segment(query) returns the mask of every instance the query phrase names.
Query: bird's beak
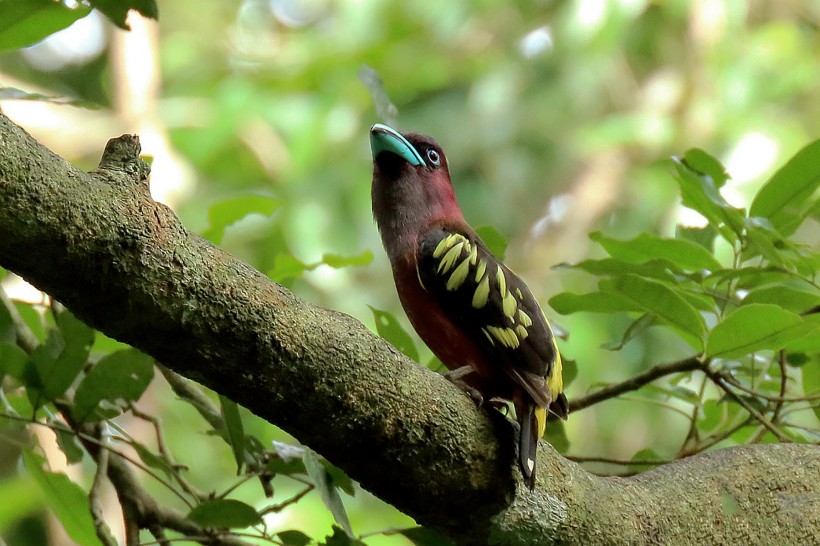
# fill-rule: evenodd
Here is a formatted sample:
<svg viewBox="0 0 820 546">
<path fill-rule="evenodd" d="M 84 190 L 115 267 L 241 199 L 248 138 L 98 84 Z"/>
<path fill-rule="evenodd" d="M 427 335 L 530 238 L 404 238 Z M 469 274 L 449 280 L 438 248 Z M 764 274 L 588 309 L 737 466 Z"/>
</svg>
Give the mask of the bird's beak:
<svg viewBox="0 0 820 546">
<path fill-rule="evenodd" d="M 381 152 L 390 152 L 400 157 L 409 163 L 414 166 L 427 166 L 420 154 L 410 142 L 398 132 L 388 126 L 381 124 L 375 124 L 371 127 L 370 134 L 370 139 L 372 154 L 374 161 Z"/>
</svg>

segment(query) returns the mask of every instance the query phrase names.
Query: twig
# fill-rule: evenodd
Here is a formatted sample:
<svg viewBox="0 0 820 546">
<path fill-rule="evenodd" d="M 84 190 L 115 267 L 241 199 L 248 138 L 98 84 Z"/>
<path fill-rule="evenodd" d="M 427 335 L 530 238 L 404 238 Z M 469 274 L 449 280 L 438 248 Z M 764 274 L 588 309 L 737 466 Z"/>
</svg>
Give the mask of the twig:
<svg viewBox="0 0 820 546">
<path fill-rule="evenodd" d="M 725 393 L 739 404 L 757 420 L 777 437 L 779 441 L 786 443 L 791 441 L 783 433 L 762 414 L 745 400 L 732 391 L 730 386 L 719 373 L 706 369 L 704 370 L 716 385 L 718 385 Z"/>
<path fill-rule="evenodd" d="M 658 365 L 646 371 L 620 383 L 609 385 L 587 396 L 571 400 L 569 404 L 569 411 L 574 412 L 588 407 L 592 405 L 628 392 L 634 391 L 662 377 L 676 373 L 701 369 L 708 364 L 708 360 L 703 362 L 694 356 L 679 361 Z"/>
<path fill-rule="evenodd" d="M 144 413 L 137 408 L 135 404 L 130 403 L 129 408 L 132 414 L 136 417 L 150 423 L 154 428 L 158 451 L 165 459 L 174 470 L 173 474 L 176 481 L 184 491 L 196 499 L 201 500 L 207 499 L 208 495 L 198 490 L 193 486 L 183 477 L 179 471 L 182 467 L 174 463 L 174 460 L 169 451 L 163 437 L 160 419 L 149 414 Z"/>
<path fill-rule="evenodd" d="M 297 502 L 310 492 L 316 487 L 312 485 L 309 485 L 299 493 L 289 499 L 278 504 L 275 504 L 265 508 L 260 511 L 260 515 L 264 515 L 270 513 L 276 513 L 281 511 L 287 507 Z"/>
<path fill-rule="evenodd" d="M 89 506 L 94 527 L 97 536 L 105 546 L 117 546 L 117 542 L 112 535 L 108 526 L 105 522 L 100 501 L 100 497 L 105 477 L 108 473 L 109 459 L 109 451 L 108 447 L 109 439 L 107 433 L 102 433 L 100 439 L 100 445 L 103 449 L 99 450 L 97 460 L 97 467 L 89 494 Z"/>
<path fill-rule="evenodd" d="M 660 459 L 642 459 L 626 460 L 595 456 L 564 456 L 568 459 L 580 463 L 602 463 L 627 466 L 650 465 L 656 466 L 666 464 L 673 461 L 672 460 Z"/>
</svg>

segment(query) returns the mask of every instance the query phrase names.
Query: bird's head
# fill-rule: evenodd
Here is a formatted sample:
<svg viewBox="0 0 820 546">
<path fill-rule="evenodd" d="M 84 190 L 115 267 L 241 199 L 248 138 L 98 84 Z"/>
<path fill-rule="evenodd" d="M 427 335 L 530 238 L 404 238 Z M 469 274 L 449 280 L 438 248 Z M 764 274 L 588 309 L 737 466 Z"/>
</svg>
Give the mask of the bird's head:
<svg viewBox="0 0 820 546">
<path fill-rule="evenodd" d="M 385 244 L 397 245 L 412 244 L 420 233 L 435 223 L 461 224 L 465 223 L 451 183 L 446 157 L 437 142 L 431 137 L 415 133 L 401 133 L 383 124 L 376 124 L 371 127 L 370 138 L 373 161 L 372 203 L 373 213 Z"/>
</svg>

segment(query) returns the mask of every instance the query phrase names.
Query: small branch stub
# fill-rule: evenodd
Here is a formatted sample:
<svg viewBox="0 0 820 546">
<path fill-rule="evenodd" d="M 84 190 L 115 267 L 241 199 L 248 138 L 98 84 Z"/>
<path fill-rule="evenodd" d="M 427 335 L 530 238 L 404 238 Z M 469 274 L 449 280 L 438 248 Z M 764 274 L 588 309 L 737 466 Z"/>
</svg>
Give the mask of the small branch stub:
<svg viewBox="0 0 820 546">
<path fill-rule="evenodd" d="M 141 147 L 138 135 L 125 134 L 117 138 L 110 139 L 107 143 L 98 167 L 91 174 L 103 179 L 108 183 L 128 185 L 142 184 L 148 189 L 148 177 L 150 173 L 150 167 L 146 161 L 140 157 Z"/>
</svg>

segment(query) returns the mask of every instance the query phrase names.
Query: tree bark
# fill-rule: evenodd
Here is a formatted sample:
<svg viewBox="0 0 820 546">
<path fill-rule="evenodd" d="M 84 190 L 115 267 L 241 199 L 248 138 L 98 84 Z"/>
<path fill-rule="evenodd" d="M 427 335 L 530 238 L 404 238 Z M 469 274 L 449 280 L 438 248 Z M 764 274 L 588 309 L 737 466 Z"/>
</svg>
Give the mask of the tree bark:
<svg viewBox="0 0 820 546">
<path fill-rule="evenodd" d="M 147 166 L 139 157 L 138 138 L 126 135 L 109 142 L 98 170 L 86 174 L 51 152 L 0 114 L 0 264 L 57 299 L 88 324 L 155 357 L 166 366 L 225 395 L 288 432 L 332 461 L 374 494 L 460 544 L 690 544 L 813 543 L 820 534 L 820 450 L 817 446 L 766 444 L 720 450 L 677 461 L 631 478 L 602 478 L 589 474 L 542 442 L 539 446 L 536 491 L 529 492 L 522 484 L 515 462 L 514 427 L 496 411 L 477 409 L 470 399 L 440 376 L 410 361 L 351 317 L 304 302 L 257 271 L 184 228 L 170 209 L 150 199 Z"/>
</svg>

